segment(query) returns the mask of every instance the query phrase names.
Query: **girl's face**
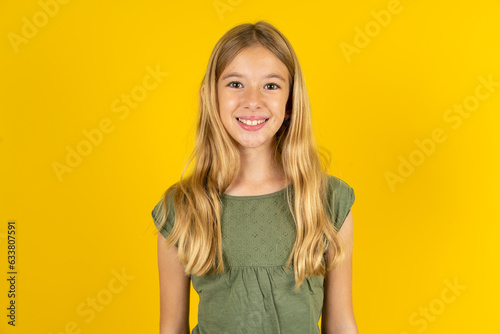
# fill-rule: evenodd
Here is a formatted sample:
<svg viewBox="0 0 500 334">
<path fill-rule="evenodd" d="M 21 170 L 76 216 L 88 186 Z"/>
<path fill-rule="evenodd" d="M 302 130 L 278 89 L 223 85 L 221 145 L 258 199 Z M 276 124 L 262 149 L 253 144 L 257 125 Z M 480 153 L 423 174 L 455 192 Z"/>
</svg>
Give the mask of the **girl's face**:
<svg viewBox="0 0 500 334">
<path fill-rule="evenodd" d="M 259 45 L 245 48 L 239 53 L 225 69 L 221 75 L 217 84 L 218 92 L 219 111 L 224 127 L 236 142 L 240 144 L 240 149 L 260 148 L 265 150 L 270 149 L 276 134 L 284 121 L 286 104 L 289 94 L 289 88 L 288 71 L 285 65 L 271 52 L 263 46 Z"/>
</svg>

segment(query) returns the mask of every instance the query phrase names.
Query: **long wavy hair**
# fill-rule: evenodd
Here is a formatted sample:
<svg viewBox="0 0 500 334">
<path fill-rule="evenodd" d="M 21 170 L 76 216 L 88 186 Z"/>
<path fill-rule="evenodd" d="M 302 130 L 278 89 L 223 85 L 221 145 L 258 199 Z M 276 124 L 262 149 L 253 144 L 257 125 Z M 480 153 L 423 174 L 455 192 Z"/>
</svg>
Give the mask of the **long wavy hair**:
<svg viewBox="0 0 500 334">
<path fill-rule="evenodd" d="M 286 110 L 291 110 L 290 118 L 284 121 L 277 133 L 273 145 L 273 158 L 284 173 L 287 184 L 291 183 L 294 189 L 294 197 L 287 189 L 287 202 L 295 222 L 296 234 L 293 249 L 287 262 L 287 271 L 292 261 L 297 290 L 305 278 L 315 275 L 325 276 L 327 271 L 335 268 L 342 262 L 345 255 L 343 243 L 328 216 L 326 207 L 327 171 L 330 159 L 316 143 L 312 132 L 310 105 L 303 75 L 298 59 L 289 41 L 272 25 L 264 21 L 259 21 L 254 24 L 248 23 L 236 26 L 225 33 L 216 44 L 211 54 L 207 68 L 201 84 L 204 88 L 203 96 L 200 100 L 196 126 L 196 136 L 195 147 L 188 159 L 179 181 L 169 187 L 164 193 L 160 227 L 164 225 L 169 214 L 168 195 L 172 196 L 175 217 L 174 226 L 166 241 L 167 248 L 177 245 L 179 262 L 184 266 L 186 275 L 201 275 L 224 272 L 221 227 L 221 196 L 235 178 L 240 167 L 240 157 L 236 142 L 225 129 L 219 115 L 217 95 L 217 84 L 220 76 L 226 67 L 244 48 L 260 44 L 273 53 L 288 68 L 290 87 Z M 326 269 L 322 262 L 329 247 L 333 247 L 333 257 Z M 187 168 L 194 162 L 194 167 L 189 175 L 185 176 Z"/>
</svg>

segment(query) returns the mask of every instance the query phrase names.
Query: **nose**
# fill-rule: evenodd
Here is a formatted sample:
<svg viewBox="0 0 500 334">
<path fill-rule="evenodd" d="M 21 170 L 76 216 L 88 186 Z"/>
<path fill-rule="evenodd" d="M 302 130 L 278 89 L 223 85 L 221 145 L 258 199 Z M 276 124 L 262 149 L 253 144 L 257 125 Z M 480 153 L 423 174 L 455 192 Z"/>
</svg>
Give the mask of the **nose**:
<svg viewBox="0 0 500 334">
<path fill-rule="evenodd" d="M 245 109 L 254 110 L 260 109 L 262 106 L 262 94 L 259 87 L 253 87 L 253 86 L 246 89 L 245 94 L 245 98 L 244 103 Z"/>
</svg>

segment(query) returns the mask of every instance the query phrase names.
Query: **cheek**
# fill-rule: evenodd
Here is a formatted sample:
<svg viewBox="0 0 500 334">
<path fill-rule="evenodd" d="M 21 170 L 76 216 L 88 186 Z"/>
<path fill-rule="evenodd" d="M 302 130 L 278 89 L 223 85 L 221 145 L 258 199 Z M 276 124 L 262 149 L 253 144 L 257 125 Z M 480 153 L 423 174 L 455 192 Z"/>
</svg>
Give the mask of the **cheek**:
<svg viewBox="0 0 500 334">
<path fill-rule="evenodd" d="M 226 94 L 223 92 L 222 92 L 218 94 L 219 105 L 221 110 L 221 112 L 226 111 L 226 112 L 236 105 L 236 100 L 230 94 Z"/>
<path fill-rule="evenodd" d="M 274 99 L 273 100 L 271 103 L 272 103 L 272 106 L 275 111 L 282 112 L 284 113 L 286 108 L 286 104 L 288 97 L 281 96 L 280 98 Z"/>
<path fill-rule="evenodd" d="M 233 116 L 232 115 L 236 108 L 234 107 L 233 103 L 230 98 L 227 97 L 229 96 L 222 94 L 218 94 L 219 100 L 219 114 L 222 122 L 226 128 L 231 124 Z"/>
</svg>

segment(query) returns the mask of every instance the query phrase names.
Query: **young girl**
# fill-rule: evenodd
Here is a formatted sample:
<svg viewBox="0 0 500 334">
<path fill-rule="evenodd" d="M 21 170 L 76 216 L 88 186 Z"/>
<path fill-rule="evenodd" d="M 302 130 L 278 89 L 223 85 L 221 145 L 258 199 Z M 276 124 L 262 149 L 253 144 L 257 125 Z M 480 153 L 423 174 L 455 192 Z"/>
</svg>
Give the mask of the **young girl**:
<svg viewBox="0 0 500 334">
<path fill-rule="evenodd" d="M 213 334 L 230 333 L 320 333 L 318 322 L 322 315 L 321 333 L 357 333 L 352 304 L 352 252 L 353 222 L 350 210 L 355 198 L 353 189 L 339 178 L 327 174 L 328 163 L 323 162 L 313 137 L 309 103 L 304 78 L 296 55 L 288 40 L 274 27 L 264 20 L 253 24 L 241 24 L 228 31 L 217 43 L 212 53 L 201 85 L 196 144 L 179 181 L 168 188 L 151 213 L 158 231 L 158 260 L 160 284 L 160 333 L 189 333 L 190 281 L 199 296 L 198 323 L 192 332 Z M 194 168 L 189 176 L 184 177 L 187 168 L 194 160 Z"/>
</svg>

